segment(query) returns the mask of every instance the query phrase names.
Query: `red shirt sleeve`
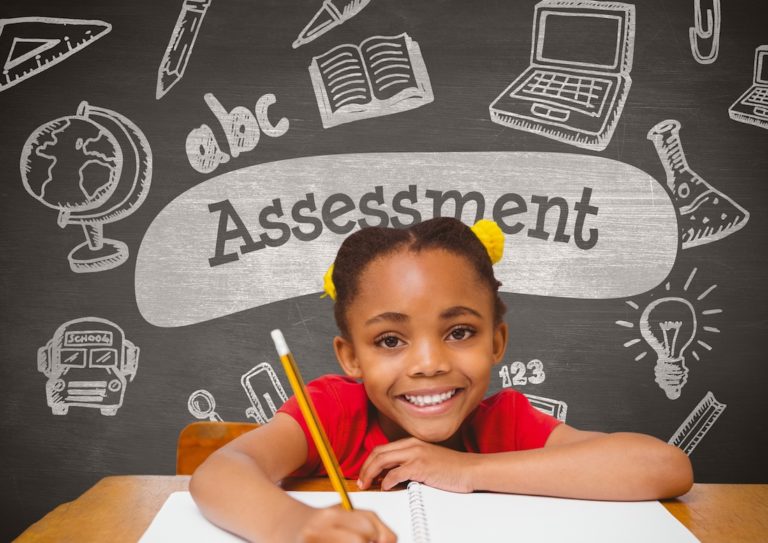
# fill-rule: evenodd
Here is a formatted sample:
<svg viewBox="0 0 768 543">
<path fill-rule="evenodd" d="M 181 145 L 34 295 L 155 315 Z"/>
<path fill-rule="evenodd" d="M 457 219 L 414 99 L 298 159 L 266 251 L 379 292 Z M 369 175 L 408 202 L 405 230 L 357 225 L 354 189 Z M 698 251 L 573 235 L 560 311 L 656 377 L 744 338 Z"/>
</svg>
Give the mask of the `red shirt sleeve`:
<svg viewBox="0 0 768 543">
<path fill-rule="evenodd" d="M 516 414 L 516 428 L 515 443 L 518 451 L 543 447 L 552 431 L 561 421 L 533 407 L 526 396 L 520 392 L 515 392 L 513 408 Z"/>
<path fill-rule="evenodd" d="M 335 441 L 333 433 L 335 426 L 325 422 L 333 419 L 341 407 L 333 390 L 331 376 L 324 376 L 312 381 L 306 385 L 306 391 L 311 399 L 323 427 L 331 443 Z M 307 458 L 305 464 L 290 475 L 296 477 L 304 477 L 316 474 L 322 466 L 320 457 L 306 422 L 301 412 L 297 399 L 292 395 L 276 412 L 288 414 L 299 424 L 304 433 L 307 446 Z"/>
<path fill-rule="evenodd" d="M 357 449 L 355 441 L 350 439 L 350 434 L 362 434 L 365 427 L 365 418 L 361 417 L 362 430 L 350 420 L 350 411 L 355 412 L 361 402 L 364 408 L 366 397 L 362 386 L 357 384 L 353 379 L 338 375 L 325 375 L 306 384 L 306 390 L 313 404 L 330 443 L 343 469 L 344 459 L 351 454 L 350 448 Z M 315 444 L 295 396 L 291 396 L 277 411 L 287 414 L 297 421 L 304 433 L 307 446 L 307 458 L 305 464 L 290 475 L 296 477 L 317 476 L 326 474 Z"/>
<path fill-rule="evenodd" d="M 532 449 L 543 447 L 552 431 L 561 421 L 534 408 L 522 393 L 508 389 L 500 392 L 484 400 L 473 413 L 470 420 L 471 434 L 466 442 L 467 448 L 473 452 L 490 453 Z"/>
</svg>

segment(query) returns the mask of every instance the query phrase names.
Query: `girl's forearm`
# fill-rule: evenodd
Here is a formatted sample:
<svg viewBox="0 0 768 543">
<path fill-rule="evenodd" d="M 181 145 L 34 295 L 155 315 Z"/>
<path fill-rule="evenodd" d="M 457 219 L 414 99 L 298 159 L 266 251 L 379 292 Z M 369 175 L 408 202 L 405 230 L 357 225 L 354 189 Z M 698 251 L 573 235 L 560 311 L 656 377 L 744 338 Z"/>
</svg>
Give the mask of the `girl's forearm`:
<svg viewBox="0 0 768 543">
<path fill-rule="evenodd" d="M 630 433 L 615 433 L 602 435 L 578 442 L 524 451 L 476 455 L 472 455 L 470 464 L 471 476 L 475 490 L 479 490 L 588 499 L 621 500 L 636 500 L 659 499 L 681 495 L 689 490 L 693 482 L 691 465 L 687 456 L 678 448 L 646 435 Z"/>
<path fill-rule="evenodd" d="M 297 526 L 300 517 L 310 512 L 311 508 L 293 499 L 279 487 L 258 465 L 253 459 L 240 452 L 222 450 L 211 456 L 194 474 L 190 482 L 190 491 L 199 508 L 210 521 L 250 541 L 281 541 L 290 539 L 289 534 L 283 532 Z"/>
</svg>

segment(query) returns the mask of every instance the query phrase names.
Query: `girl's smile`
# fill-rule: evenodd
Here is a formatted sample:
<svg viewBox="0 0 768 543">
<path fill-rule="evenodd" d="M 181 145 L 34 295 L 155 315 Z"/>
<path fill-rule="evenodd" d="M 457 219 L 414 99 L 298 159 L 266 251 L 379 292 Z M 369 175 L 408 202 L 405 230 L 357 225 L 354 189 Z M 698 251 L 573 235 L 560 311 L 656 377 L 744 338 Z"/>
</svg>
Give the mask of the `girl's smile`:
<svg viewBox="0 0 768 543">
<path fill-rule="evenodd" d="M 419 251 L 404 249 L 372 261 L 362 273 L 358 292 L 347 311 L 350 338 L 337 337 L 334 344 L 341 366 L 348 375 L 362 379 L 370 400 L 378 410 L 382 429 L 390 440 L 411 436 L 434 443 L 457 442 L 461 425 L 482 400 L 488 387 L 492 366 L 502 359 L 506 343 L 507 325 L 494 323 L 494 296 L 480 279 L 466 258 L 442 249 L 427 249 Z"/>
</svg>

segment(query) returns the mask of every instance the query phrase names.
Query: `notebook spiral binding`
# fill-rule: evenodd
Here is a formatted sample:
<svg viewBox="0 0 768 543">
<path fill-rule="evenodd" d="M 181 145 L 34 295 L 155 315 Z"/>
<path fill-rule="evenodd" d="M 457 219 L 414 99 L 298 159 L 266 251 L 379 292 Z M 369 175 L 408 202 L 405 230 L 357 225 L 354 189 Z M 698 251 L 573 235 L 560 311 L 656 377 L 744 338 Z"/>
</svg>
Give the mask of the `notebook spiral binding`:
<svg viewBox="0 0 768 543">
<path fill-rule="evenodd" d="M 422 497 L 420 483 L 416 482 L 410 482 L 407 487 L 407 492 L 409 504 L 409 508 L 411 519 L 411 528 L 414 543 L 431 543 L 428 526 L 428 520 Z"/>
</svg>

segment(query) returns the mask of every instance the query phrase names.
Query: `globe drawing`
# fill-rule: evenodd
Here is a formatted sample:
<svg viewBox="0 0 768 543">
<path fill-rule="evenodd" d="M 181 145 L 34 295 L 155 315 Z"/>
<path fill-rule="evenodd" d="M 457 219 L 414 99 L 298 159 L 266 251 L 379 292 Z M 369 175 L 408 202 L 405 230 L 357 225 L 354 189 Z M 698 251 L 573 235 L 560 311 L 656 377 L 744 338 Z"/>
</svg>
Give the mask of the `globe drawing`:
<svg viewBox="0 0 768 543">
<path fill-rule="evenodd" d="M 77 273 L 104 271 L 118 266 L 126 261 L 129 253 L 126 244 L 121 241 L 103 238 L 103 224 L 119 220 L 131 214 L 144 201 L 151 182 L 152 158 L 150 147 L 144 135 L 129 119 L 114 111 L 81 102 L 75 115 L 58 118 L 42 125 L 31 133 L 22 150 L 20 168 L 23 185 L 29 194 L 47 206 L 59 210 L 57 222 L 61 228 L 74 223 L 82 226 L 86 241 L 70 251 L 68 258 L 71 270 Z"/>
<path fill-rule="evenodd" d="M 29 138 L 22 159 L 22 175 L 24 184 L 30 194 L 50 207 L 60 209 L 94 209 L 113 193 L 119 179 L 123 160 L 122 152 L 114 136 L 89 118 L 71 116 L 54 120 L 38 128 Z"/>
</svg>

